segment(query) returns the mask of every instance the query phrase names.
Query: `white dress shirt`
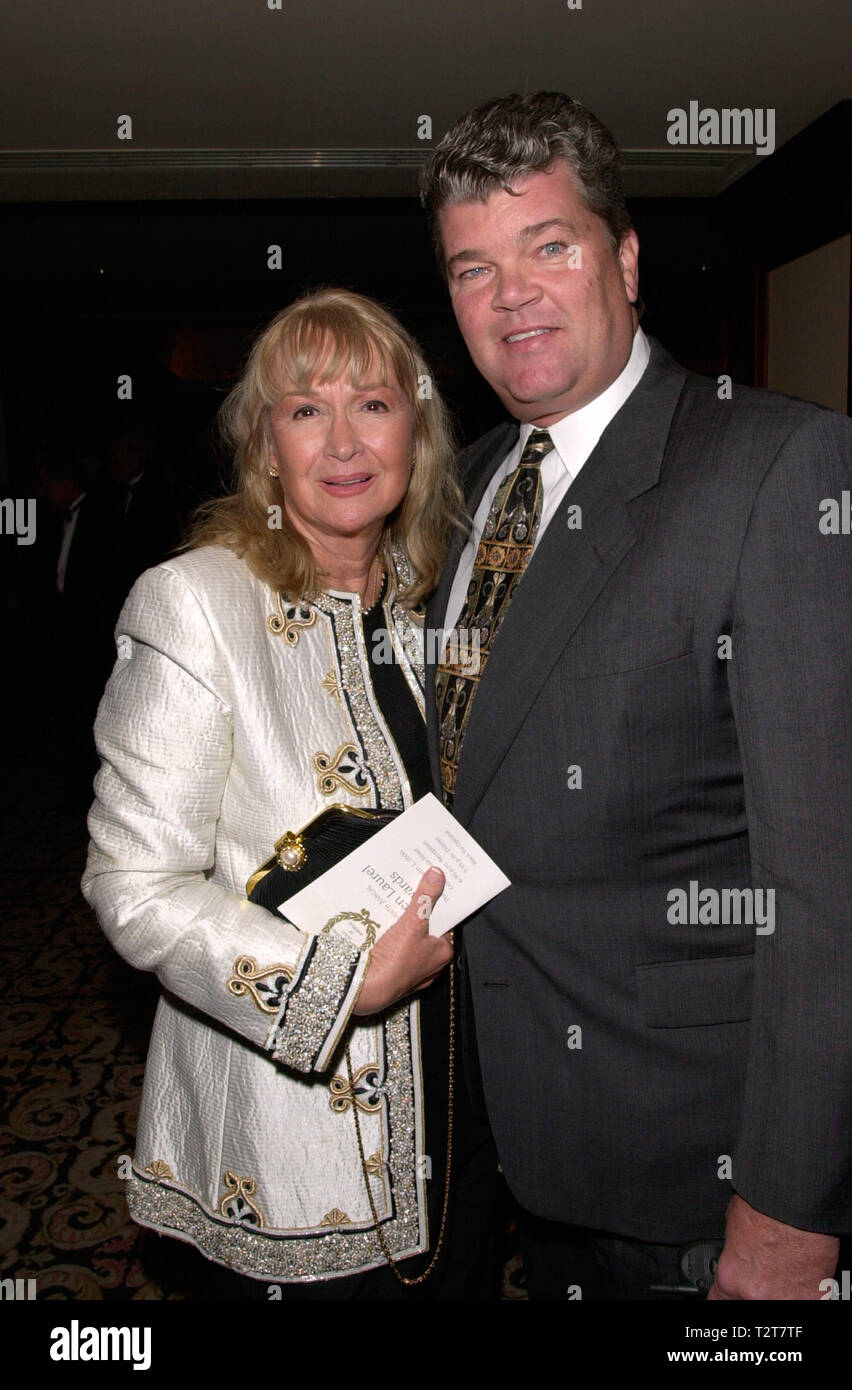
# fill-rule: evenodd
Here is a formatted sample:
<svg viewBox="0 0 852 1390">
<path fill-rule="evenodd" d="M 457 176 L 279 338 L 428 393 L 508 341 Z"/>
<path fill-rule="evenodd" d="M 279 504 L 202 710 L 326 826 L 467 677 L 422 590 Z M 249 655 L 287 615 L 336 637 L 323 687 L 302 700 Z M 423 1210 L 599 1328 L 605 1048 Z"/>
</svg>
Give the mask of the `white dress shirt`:
<svg viewBox="0 0 852 1390">
<path fill-rule="evenodd" d="M 593 451 L 605 429 L 640 381 L 650 357 L 650 345 L 641 328 L 637 328 L 628 362 L 613 383 L 591 402 L 548 427 L 554 447 L 540 464 L 543 494 L 541 519 L 533 548 L 537 545 L 570 486 Z M 447 606 L 444 625 L 445 632 L 452 630 L 461 613 L 473 570 L 477 549 L 492 503 L 501 483 L 516 469 L 529 436 L 537 426 L 523 422 L 517 443 L 496 470 L 474 515 L 471 532 L 460 558 Z"/>
</svg>

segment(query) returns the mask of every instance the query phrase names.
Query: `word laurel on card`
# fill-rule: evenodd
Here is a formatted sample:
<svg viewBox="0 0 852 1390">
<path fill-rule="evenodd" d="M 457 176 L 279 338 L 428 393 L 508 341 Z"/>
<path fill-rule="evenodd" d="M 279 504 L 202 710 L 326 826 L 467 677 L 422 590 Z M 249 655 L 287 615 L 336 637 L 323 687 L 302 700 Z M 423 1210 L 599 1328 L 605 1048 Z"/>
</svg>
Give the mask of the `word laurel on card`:
<svg viewBox="0 0 852 1390">
<path fill-rule="evenodd" d="M 423 873 L 432 865 L 442 868 L 447 884 L 430 917 L 430 935 L 443 935 L 511 884 L 489 856 L 431 793 L 426 795 L 333 867 L 283 903 L 277 909 L 299 928 L 314 935 L 335 928 L 362 943 L 366 925 L 368 945 L 392 925 L 409 905 Z"/>
</svg>

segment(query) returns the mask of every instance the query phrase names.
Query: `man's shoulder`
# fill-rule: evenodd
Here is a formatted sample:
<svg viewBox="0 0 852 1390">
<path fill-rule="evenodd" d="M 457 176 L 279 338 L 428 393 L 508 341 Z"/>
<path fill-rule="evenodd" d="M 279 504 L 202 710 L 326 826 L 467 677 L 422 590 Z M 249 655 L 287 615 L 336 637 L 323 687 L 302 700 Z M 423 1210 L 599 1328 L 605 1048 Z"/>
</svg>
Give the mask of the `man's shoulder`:
<svg viewBox="0 0 852 1390">
<path fill-rule="evenodd" d="M 729 372 L 722 372 L 715 376 L 707 375 L 679 365 L 663 350 L 658 352 L 663 369 L 674 369 L 684 375 L 684 395 L 697 401 L 706 408 L 738 418 L 752 417 L 766 421 L 777 419 L 790 422 L 792 426 L 814 420 L 818 417 L 834 417 L 835 422 L 849 423 L 849 417 L 824 405 L 761 387 L 754 387 L 738 383 Z"/>
<path fill-rule="evenodd" d="M 670 441 L 702 453 L 748 448 L 765 457 L 768 452 L 774 454 L 793 435 L 805 445 L 810 438 L 818 445 L 820 441 L 830 440 L 847 445 L 852 437 L 852 423 L 848 416 L 817 403 L 800 399 L 767 389 L 738 384 L 727 373 L 712 378 L 684 368 L 684 381 Z"/>
</svg>

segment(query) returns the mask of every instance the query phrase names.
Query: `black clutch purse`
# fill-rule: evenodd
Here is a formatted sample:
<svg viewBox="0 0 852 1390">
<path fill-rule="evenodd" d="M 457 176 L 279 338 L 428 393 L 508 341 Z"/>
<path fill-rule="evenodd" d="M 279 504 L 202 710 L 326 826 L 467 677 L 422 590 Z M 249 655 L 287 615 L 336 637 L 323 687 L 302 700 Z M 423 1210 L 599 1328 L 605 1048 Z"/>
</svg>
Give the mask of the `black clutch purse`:
<svg viewBox="0 0 852 1390">
<path fill-rule="evenodd" d="M 299 830 L 287 831 L 276 841 L 273 855 L 251 875 L 246 884 L 246 893 L 249 900 L 278 915 L 278 906 L 336 864 L 348 854 L 397 817 L 399 811 L 382 812 L 335 803 L 327 807 Z"/>
</svg>

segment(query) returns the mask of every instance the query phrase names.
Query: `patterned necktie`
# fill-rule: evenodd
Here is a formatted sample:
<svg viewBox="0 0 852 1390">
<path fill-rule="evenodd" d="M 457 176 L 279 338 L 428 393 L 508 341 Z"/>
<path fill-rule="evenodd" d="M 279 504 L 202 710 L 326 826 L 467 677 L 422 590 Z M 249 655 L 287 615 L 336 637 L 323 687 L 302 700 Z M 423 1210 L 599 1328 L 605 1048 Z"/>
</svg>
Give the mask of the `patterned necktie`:
<svg viewBox="0 0 852 1390">
<path fill-rule="evenodd" d="M 476 691 L 497 633 L 532 554 L 540 522 L 542 503 L 540 462 L 554 447 L 547 430 L 532 430 L 517 468 L 502 482 L 492 502 L 477 551 L 465 602 L 443 660 L 436 667 L 436 700 L 439 723 L 441 773 L 445 804 L 452 806 L 459 758 Z"/>
</svg>

